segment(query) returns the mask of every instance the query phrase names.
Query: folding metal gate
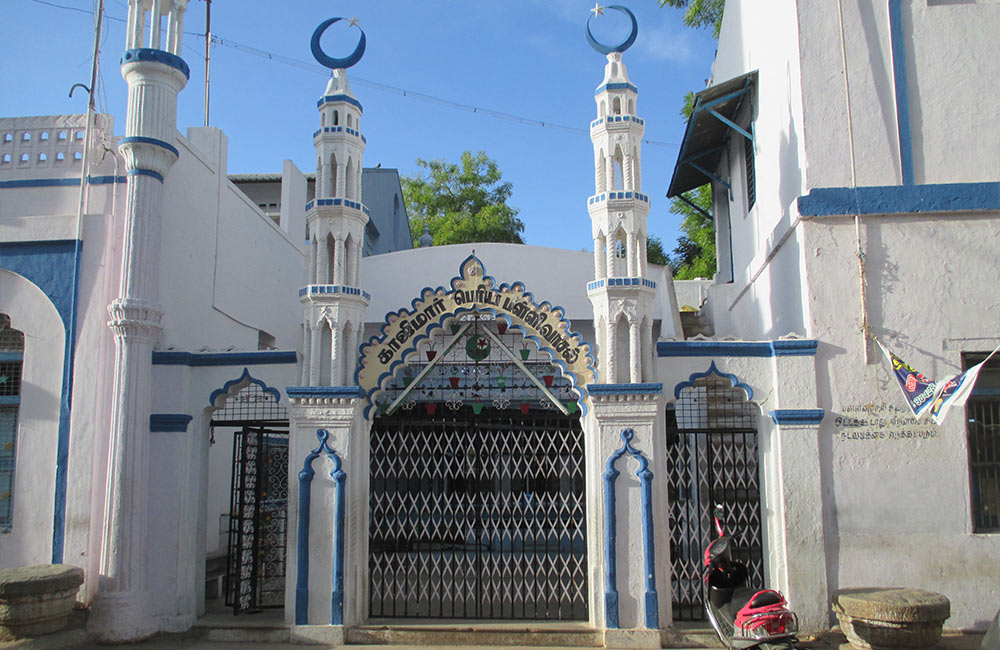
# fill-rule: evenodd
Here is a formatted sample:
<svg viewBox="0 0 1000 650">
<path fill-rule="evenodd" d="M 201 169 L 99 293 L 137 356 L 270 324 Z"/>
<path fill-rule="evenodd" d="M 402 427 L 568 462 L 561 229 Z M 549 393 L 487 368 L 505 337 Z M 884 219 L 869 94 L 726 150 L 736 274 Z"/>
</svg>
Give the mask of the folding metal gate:
<svg viewBox="0 0 1000 650">
<path fill-rule="evenodd" d="M 264 608 L 284 607 L 288 481 L 288 431 L 245 426 L 234 437 L 233 470 L 229 540 L 227 606 L 232 606 L 236 614 L 257 611 Z"/>
<path fill-rule="evenodd" d="M 371 434 L 370 611 L 371 618 L 398 617 L 505 619 L 586 619 L 588 615 L 584 480 L 584 442 L 578 416 L 564 416 L 553 411 L 489 409 L 473 412 L 467 408 L 443 416 L 418 415 L 420 409 L 375 418 Z"/>
<path fill-rule="evenodd" d="M 764 585 L 763 567 L 761 501 L 756 424 L 757 407 L 747 400 L 746 393 L 729 379 L 716 374 L 694 380 L 693 385 L 682 390 L 679 400 L 667 408 L 666 445 L 669 487 L 673 614 L 674 620 L 704 620 L 703 597 L 703 551 L 716 534 L 712 520 L 712 512 L 716 503 L 724 507 L 723 527 L 734 543 L 734 558 L 748 565 L 749 586 L 760 588 Z"/>
</svg>

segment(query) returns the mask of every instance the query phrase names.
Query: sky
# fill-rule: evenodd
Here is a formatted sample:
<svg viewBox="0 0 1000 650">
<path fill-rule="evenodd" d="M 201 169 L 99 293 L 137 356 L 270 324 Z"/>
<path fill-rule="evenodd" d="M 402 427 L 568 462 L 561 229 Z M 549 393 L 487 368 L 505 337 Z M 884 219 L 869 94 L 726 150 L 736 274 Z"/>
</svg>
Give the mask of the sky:
<svg viewBox="0 0 1000 650">
<path fill-rule="evenodd" d="M 418 174 L 417 158 L 457 161 L 464 150 L 487 152 L 514 187 L 509 203 L 519 209 L 527 244 L 579 250 L 593 249 L 586 200 L 594 191 L 593 151 L 588 129 L 596 114 L 593 90 L 602 82 L 605 59 L 585 42 L 585 25 L 595 3 L 584 0 L 349 0 L 323 3 L 313 0 L 212 0 L 210 122 L 229 136 L 229 173 L 280 172 L 283 159 L 289 159 L 305 172 L 315 171 L 312 132 L 320 125 L 316 104 L 331 73 L 313 60 L 308 43 L 317 24 L 332 16 L 356 17 L 368 40 L 365 56 L 347 75 L 363 107 L 362 130 L 368 140 L 363 164 L 397 169 L 404 175 Z M 668 251 L 676 244 L 679 220 L 664 197 L 686 124 L 679 112 L 685 92 L 705 88 L 716 44 L 708 30 L 684 27 L 680 10 L 659 7 L 657 0 L 621 0 L 638 17 L 638 40 L 622 57 L 632 82 L 638 86 L 637 112 L 646 125 L 642 155 L 642 191 L 650 196 L 649 234 L 660 237 Z M 95 0 L 0 0 L 0 117 L 84 113 L 87 93 L 67 94 L 74 83 L 89 83 Z M 126 0 L 105 0 L 98 110 L 115 115 L 115 133 L 124 133 L 127 88 L 118 68 L 125 41 Z M 205 0 L 190 0 L 185 18 L 183 54 L 192 76 L 179 98 L 178 130 L 204 125 Z M 357 44 L 358 32 L 343 20 L 326 30 L 321 44 L 331 56 L 346 56 Z M 610 10 L 591 22 L 595 38 L 606 43 L 618 42 L 628 33 L 627 17 Z"/>
</svg>

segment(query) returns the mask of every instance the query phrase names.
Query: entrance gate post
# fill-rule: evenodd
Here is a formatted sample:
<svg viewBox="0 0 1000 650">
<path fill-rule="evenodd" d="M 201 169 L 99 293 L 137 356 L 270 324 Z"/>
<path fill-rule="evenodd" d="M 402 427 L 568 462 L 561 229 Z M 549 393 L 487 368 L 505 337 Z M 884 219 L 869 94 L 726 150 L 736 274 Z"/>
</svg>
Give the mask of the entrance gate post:
<svg viewBox="0 0 1000 650">
<path fill-rule="evenodd" d="M 289 438 L 288 541 L 285 613 L 287 621 L 301 638 L 342 645 L 345 626 L 356 626 L 362 622 L 367 562 L 367 482 L 368 478 L 367 423 L 361 416 L 360 388 L 347 386 L 328 387 L 290 387 L 286 389 L 289 399 L 290 434 Z"/>
<path fill-rule="evenodd" d="M 661 629 L 666 629 L 671 619 L 669 541 L 666 524 L 667 500 L 662 429 L 663 406 L 662 385 L 657 383 L 593 384 L 589 386 L 592 408 L 587 427 L 590 521 L 589 549 L 592 567 L 591 599 L 594 623 L 605 630 L 605 647 L 661 647 Z"/>
</svg>

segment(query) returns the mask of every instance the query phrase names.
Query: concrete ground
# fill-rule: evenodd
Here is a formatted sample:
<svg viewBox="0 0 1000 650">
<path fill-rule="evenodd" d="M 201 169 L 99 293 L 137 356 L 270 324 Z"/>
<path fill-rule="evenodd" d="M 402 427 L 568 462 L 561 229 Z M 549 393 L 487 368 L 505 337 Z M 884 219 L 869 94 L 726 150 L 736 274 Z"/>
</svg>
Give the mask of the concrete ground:
<svg viewBox="0 0 1000 650">
<path fill-rule="evenodd" d="M 121 650 L 303 650 L 343 647 L 339 646 L 306 645 L 285 643 L 229 642 L 207 641 L 190 634 L 164 634 L 140 643 L 109 646 L 100 646 L 88 640 L 82 630 L 72 630 L 35 639 L 6 642 L 0 642 L 0 649 L 7 650 L 17 649 L 48 650 L 53 649 L 88 650 L 102 648 L 113 648 Z M 936 650 L 980 650 L 983 633 L 946 632 Z M 800 642 L 800 647 L 810 650 L 855 650 L 837 630 L 817 638 Z M 435 650 L 468 650 L 471 646 L 433 646 L 365 645 L 361 646 L 345 646 L 365 650 Z M 568 648 L 517 646 L 517 650 L 572 650 Z M 707 645 L 689 650 L 703 650 L 707 647 L 722 648 L 717 642 L 712 646 Z"/>
</svg>

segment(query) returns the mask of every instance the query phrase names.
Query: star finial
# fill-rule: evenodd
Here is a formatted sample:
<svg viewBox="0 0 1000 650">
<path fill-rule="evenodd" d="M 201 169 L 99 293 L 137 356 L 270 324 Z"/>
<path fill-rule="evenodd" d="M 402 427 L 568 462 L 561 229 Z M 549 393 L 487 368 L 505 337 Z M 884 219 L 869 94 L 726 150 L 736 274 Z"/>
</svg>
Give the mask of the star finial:
<svg viewBox="0 0 1000 650">
<path fill-rule="evenodd" d="M 358 26 L 359 20 L 355 17 L 351 17 L 349 20 L 349 27 L 351 27 Z"/>
<path fill-rule="evenodd" d="M 594 15 L 596 17 L 604 14 L 605 8 L 598 3 L 600 2 L 596 2 L 594 8 L 590 9 L 590 10 Z"/>
</svg>

